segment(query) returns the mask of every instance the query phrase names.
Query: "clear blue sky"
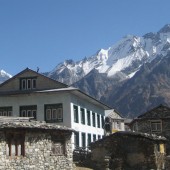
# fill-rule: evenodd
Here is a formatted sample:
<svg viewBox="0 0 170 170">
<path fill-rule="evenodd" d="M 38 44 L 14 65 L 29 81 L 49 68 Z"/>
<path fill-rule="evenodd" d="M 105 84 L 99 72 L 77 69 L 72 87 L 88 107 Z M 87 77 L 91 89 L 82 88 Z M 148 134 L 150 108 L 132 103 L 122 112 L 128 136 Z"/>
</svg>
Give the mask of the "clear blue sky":
<svg viewBox="0 0 170 170">
<path fill-rule="evenodd" d="M 50 71 L 58 64 L 67 59 L 71 59 L 78 61 L 93 54 L 101 48 L 107 49 L 124 36 L 129 34 L 141 36 L 149 32 L 156 32 L 166 24 L 170 24 L 170 0 L 0 0 L 0 69 L 3 69 L 9 73 L 14 75 L 21 71 L 27 67 L 36 70 L 37 66 L 40 68 L 40 72 Z"/>
</svg>

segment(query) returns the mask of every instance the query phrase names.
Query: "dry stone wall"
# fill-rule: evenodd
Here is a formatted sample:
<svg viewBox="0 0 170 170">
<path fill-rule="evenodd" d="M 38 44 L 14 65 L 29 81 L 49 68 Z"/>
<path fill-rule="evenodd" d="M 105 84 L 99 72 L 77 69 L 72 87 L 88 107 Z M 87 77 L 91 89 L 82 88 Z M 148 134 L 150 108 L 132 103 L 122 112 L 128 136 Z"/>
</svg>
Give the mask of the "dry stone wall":
<svg viewBox="0 0 170 170">
<path fill-rule="evenodd" d="M 72 151 L 70 138 L 67 138 L 65 142 L 65 154 L 63 155 L 57 156 L 59 155 L 53 155 L 51 149 L 52 143 L 51 139 L 51 135 L 48 133 L 41 132 L 37 132 L 31 133 L 33 132 L 27 132 L 25 135 L 25 156 L 15 156 L 13 157 L 7 156 L 6 151 L 6 144 L 5 133 L 1 132 L 0 135 L 0 169 L 7 170 L 59 170 L 71 170 L 72 168 Z"/>
<path fill-rule="evenodd" d="M 164 143 L 160 137 L 160 140 L 155 137 L 149 136 L 146 134 L 141 134 L 130 132 L 118 132 L 114 134 L 113 134 L 102 139 L 96 142 L 91 144 L 91 158 L 95 166 L 94 170 L 95 169 L 102 170 L 120 170 L 124 169 L 129 170 L 133 170 L 160 169 L 158 170 L 164 169 L 165 165 L 165 154 L 162 153 L 157 150 L 158 145 Z"/>
</svg>

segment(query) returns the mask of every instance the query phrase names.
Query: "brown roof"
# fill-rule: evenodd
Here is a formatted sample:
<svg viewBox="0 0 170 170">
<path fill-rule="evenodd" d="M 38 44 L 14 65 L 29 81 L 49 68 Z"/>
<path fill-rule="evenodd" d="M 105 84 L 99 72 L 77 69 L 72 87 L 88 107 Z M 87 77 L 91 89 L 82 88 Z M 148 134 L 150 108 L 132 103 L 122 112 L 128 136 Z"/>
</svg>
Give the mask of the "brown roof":
<svg viewBox="0 0 170 170">
<path fill-rule="evenodd" d="M 132 120 L 130 124 L 131 125 L 137 121 L 140 120 L 157 120 L 166 119 L 170 119 L 170 108 L 167 106 L 161 104 L 161 105 L 158 106 L 140 115 Z"/>
<path fill-rule="evenodd" d="M 46 76 L 42 74 L 28 68 L 25 69 L 14 76 L 4 82 L 0 84 L 0 87 L 5 85 L 7 83 L 13 80 L 14 78 L 18 77 L 18 76 L 23 74 L 24 73 L 30 71 L 28 72 L 32 72 L 38 75 L 40 75 L 46 78 L 51 80 L 52 81 L 56 83 L 60 83 L 60 84 L 64 86 L 62 87 L 67 87 L 69 86 L 65 84 L 53 79 Z"/>
<path fill-rule="evenodd" d="M 143 114 L 142 114 L 136 118 L 170 118 L 170 108 L 161 104 L 161 105 L 158 106 L 148 111 Z"/>
</svg>

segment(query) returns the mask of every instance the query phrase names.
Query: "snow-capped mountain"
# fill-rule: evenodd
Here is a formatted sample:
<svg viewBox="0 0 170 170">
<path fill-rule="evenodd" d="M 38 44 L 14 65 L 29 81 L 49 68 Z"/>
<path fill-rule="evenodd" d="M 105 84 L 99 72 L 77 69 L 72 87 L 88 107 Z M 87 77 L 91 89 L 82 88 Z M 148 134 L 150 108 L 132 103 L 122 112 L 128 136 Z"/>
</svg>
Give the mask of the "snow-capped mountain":
<svg viewBox="0 0 170 170">
<path fill-rule="evenodd" d="M 43 74 L 56 80 L 79 88 L 83 91 L 113 107 L 125 116 L 137 115 L 160 104 L 166 104 L 170 106 L 170 30 L 170 25 L 166 25 L 156 33 L 148 33 L 141 37 L 132 35 L 128 35 L 123 38 L 112 46 L 107 49 L 101 49 L 91 56 L 85 58 L 80 61 L 67 60 L 59 64 L 51 71 Z M 4 71 L 0 71 L 0 82 L 5 80 L 2 75 L 5 75 Z M 11 75 L 6 74 L 8 79 Z"/>
<path fill-rule="evenodd" d="M 170 46 L 170 25 L 166 25 L 156 33 L 148 33 L 141 37 L 137 36 L 129 35 L 123 38 L 115 44 L 107 49 L 102 49 L 93 55 L 76 62 L 72 60 L 68 60 L 58 65 L 50 72 L 46 74 L 53 78 L 68 84 L 70 84 L 79 88 L 83 91 L 98 99 L 111 106 L 112 106 L 125 116 L 137 115 L 159 104 L 166 104 L 170 105 L 168 89 L 170 90 L 169 84 L 170 84 L 169 70 Z M 164 63 L 166 63 L 166 70 L 162 72 Z M 149 64 L 149 70 L 143 68 Z M 160 84 L 159 82 L 165 82 Z"/>
<path fill-rule="evenodd" d="M 0 70 L 0 83 L 1 83 L 12 77 L 12 76 L 3 70 Z"/>
<path fill-rule="evenodd" d="M 112 77 L 121 72 L 124 76 L 124 78 L 130 78 L 134 76 L 134 75 L 140 68 L 143 63 L 150 62 L 158 55 L 166 55 L 168 50 L 170 49 L 170 25 L 165 25 L 161 30 L 156 33 L 149 33 L 141 37 L 130 35 L 123 38 L 118 42 L 112 46 L 107 49 L 101 49 L 95 54 L 89 57 L 85 58 L 80 61 L 76 62 L 72 60 L 68 60 L 64 62 L 59 64 L 51 71 L 46 75 L 67 84 L 72 84 L 80 80 L 94 69 L 95 69 L 100 73 L 106 73 L 108 77 L 112 78 Z"/>
<path fill-rule="evenodd" d="M 132 78 L 120 83 L 116 86 L 112 86 L 106 90 L 102 97 L 101 96 L 100 100 L 118 110 L 121 114 L 125 116 L 134 117 L 146 112 L 146 111 L 151 109 L 161 104 L 166 105 L 170 107 L 170 52 L 168 52 L 166 56 L 161 56 L 157 57 L 149 63 L 146 63 L 142 65 L 140 69 Z"/>
</svg>

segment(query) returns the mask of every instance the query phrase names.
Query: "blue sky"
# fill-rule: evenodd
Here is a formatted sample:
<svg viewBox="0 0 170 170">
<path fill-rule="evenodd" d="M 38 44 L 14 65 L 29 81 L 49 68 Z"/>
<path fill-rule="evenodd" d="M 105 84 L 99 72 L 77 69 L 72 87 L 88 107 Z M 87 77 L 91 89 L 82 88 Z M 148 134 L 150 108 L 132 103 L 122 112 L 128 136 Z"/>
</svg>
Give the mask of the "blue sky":
<svg viewBox="0 0 170 170">
<path fill-rule="evenodd" d="M 170 0 L 88 0 L 0 0 L 0 70 L 2 69 L 13 75 L 14 75 L 28 67 L 34 70 L 39 67 L 41 72 L 51 71 L 56 65 L 67 59 L 73 59 L 74 61 L 78 61 L 93 54 L 98 50 L 102 48 L 106 49 L 111 46 L 125 35 L 129 34 L 141 36 L 149 32 L 156 32 L 166 24 L 170 24 Z"/>
</svg>

